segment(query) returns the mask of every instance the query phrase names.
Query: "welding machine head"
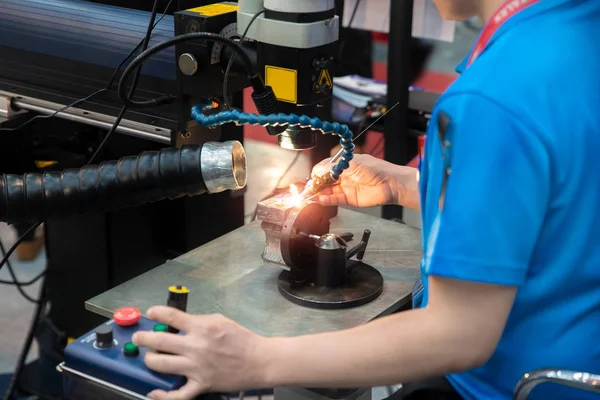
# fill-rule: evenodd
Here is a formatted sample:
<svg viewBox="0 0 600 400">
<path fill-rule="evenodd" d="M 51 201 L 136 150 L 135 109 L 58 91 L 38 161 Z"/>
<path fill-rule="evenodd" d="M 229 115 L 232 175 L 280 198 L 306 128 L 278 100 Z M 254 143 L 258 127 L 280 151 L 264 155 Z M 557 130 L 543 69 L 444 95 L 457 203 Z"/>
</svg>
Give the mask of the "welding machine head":
<svg viewBox="0 0 600 400">
<path fill-rule="evenodd" d="M 329 119 L 327 114 L 333 91 L 334 60 L 338 50 L 339 19 L 335 14 L 335 2 L 331 0 L 310 1 L 268 0 L 241 0 L 237 3 L 224 2 L 177 12 L 175 16 L 176 35 L 198 32 L 209 32 L 238 42 L 248 57 L 241 57 L 231 47 L 208 41 L 194 41 L 182 42 L 176 45 L 176 55 L 178 62 L 178 81 L 183 100 L 191 106 L 203 100 L 225 97 L 251 85 L 254 90 L 252 98 L 261 115 L 289 115 L 306 116 Z M 308 127 L 280 122 L 271 124 L 267 129 L 270 135 L 278 135 L 279 146 L 292 150 L 305 150 L 316 146 L 317 132 Z M 249 81 L 248 70 L 254 70 L 255 76 Z M 227 81 L 227 94 L 224 90 L 223 80 Z M 257 90 L 257 86 L 262 86 L 264 90 Z"/>
<path fill-rule="evenodd" d="M 306 1 L 272 0 L 240 0 L 237 15 L 237 28 L 240 35 L 247 30 L 246 38 L 254 40 L 256 52 L 257 71 L 264 72 L 265 85 L 272 88 L 277 99 L 277 113 L 304 115 L 328 119 L 327 110 L 331 100 L 333 90 L 334 62 L 338 51 L 339 19 L 335 14 L 335 0 Z M 291 150 L 301 150 L 310 149 L 316 146 L 317 134 L 313 129 L 291 126 L 279 132 L 278 142 L 280 147 Z M 251 24 L 253 17 L 262 12 Z"/>
</svg>

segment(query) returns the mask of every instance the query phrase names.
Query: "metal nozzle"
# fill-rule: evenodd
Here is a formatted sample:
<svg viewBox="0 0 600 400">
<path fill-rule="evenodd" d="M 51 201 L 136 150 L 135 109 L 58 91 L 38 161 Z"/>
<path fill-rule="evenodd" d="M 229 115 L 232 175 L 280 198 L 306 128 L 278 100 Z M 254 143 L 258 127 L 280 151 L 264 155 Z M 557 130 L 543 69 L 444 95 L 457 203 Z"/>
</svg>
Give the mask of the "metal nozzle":
<svg viewBox="0 0 600 400">
<path fill-rule="evenodd" d="M 215 142 L 208 142 L 203 145 L 201 155 L 201 170 L 208 193 L 217 193 L 229 190 L 238 190 L 245 187 L 247 179 L 247 169 L 245 152 L 241 143 L 237 141 L 228 141 L 223 143 Z"/>
<path fill-rule="evenodd" d="M 305 201 L 310 199 L 320 192 L 324 189 L 334 184 L 336 181 L 330 172 L 320 176 L 314 176 L 306 185 L 303 191 L 299 196 Z"/>
<path fill-rule="evenodd" d="M 281 148 L 292 150 L 306 150 L 314 148 L 316 146 L 317 138 L 317 133 L 309 128 L 290 127 L 278 136 L 278 143 Z"/>
</svg>

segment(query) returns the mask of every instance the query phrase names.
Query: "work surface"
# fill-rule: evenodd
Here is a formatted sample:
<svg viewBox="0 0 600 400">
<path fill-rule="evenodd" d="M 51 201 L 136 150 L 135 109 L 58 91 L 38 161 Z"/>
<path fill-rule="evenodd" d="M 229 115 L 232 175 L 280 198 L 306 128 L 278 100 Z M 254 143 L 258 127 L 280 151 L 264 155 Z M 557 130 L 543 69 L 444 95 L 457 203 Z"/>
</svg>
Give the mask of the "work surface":
<svg viewBox="0 0 600 400">
<path fill-rule="evenodd" d="M 377 317 L 394 312 L 403 307 L 410 301 L 412 286 L 419 276 L 419 264 L 422 253 L 420 231 L 409 226 L 340 208 L 338 217 L 332 219 L 331 231 L 335 233 L 354 232 L 355 238 L 350 247 L 358 242 L 365 228 L 373 231 L 363 261 L 377 268 L 384 277 L 384 290 L 380 297 L 367 305 L 347 310 L 316 310 L 296 305 L 283 298 L 277 288 L 277 278 L 282 270 L 278 267 L 264 263 L 261 258 L 265 237 L 258 221 L 240 228 L 104 293 L 86 302 L 86 309 L 110 318 L 115 309 L 128 306 L 136 307 L 144 312 L 153 305 L 165 304 L 169 285 L 185 285 L 189 288 L 188 311 L 197 314 L 207 314 L 220 313 L 261 335 L 285 337 L 345 329 L 362 325 Z"/>
</svg>

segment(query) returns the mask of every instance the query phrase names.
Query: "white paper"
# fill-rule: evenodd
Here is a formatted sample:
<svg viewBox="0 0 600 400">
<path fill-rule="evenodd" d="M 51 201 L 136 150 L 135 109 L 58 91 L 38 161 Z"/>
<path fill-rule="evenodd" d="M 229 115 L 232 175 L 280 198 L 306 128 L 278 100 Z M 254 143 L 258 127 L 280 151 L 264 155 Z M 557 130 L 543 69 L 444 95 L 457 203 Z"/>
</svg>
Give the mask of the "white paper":
<svg viewBox="0 0 600 400">
<path fill-rule="evenodd" d="M 351 28 L 384 33 L 389 33 L 391 0 L 345 0 L 343 21 L 342 22 L 344 27 L 349 27 L 350 20 L 352 20 Z M 412 31 L 413 37 L 453 42 L 456 22 L 443 20 L 432 1 L 433 0 L 414 0 L 413 13 L 413 24 Z M 360 2 L 353 20 L 352 15 L 357 2 Z M 396 1 L 411 1 L 409 0 L 393 0 Z"/>
<path fill-rule="evenodd" d="M 385 96 L 387 93 L 387 84 L 376 80 L 355 75 L 351 75 L 347 76 L 334 78 L 334 85 L 353 92 L 368 96 Z"/>
<path fill-rule="evenodd" d="M 366 108 L 369 102 L 373 97 L 356 93 L 346 89 L 340 86 L 334 85 L 333 92 L 333 96 L 338 99 L 342 101 L 351 105 L 356 108 Z"/>
</svg>

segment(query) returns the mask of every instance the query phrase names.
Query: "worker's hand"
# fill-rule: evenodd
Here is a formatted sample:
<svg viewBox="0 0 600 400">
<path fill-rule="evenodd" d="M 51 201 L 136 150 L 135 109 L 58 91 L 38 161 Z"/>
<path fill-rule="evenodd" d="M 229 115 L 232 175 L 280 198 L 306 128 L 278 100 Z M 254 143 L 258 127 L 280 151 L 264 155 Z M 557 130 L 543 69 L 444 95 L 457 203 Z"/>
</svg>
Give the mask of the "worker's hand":
<svg viewBox="0 0 600 400">
<path fill-rule="evenodd" d="M 137 346 L 151 348 L 164 354 L 148 351 L 144 360 L 148 368 L 158 372 L 186 376 L 189 382 L 180 389 L 170 392 L 159 390 L 154 391 L 147 396 L 153 399 L 166 400 L 192 399 L 202 393 L 211 392 L 228 392 L 260 388 L 264 381 L 261 375 L 265 369 L 261 364 L 266 353 L 260 350 L 267 339 L 257 335 L 220 315 L 201 316 L 188 314 L 173 308 L 159 306 L 151 308 L 148 312 L 147 317 L 178 329 L 185 335 L 156 332 L 138 332 L 134 334 L 133 341 Z"/>
<path fill-rule="evenodd" d="M 393 204 L 399 204 L 407 207 L 418 208 L 418 193 L 417 170 L 413 168 L 398 166 L 372 156 L 356 154 L 351 162 L 349 168 L 343 172 L 338 183 L 322 191 L 318 196 L 318 200 L 321 204 L 329 206 L 337 205 L 342 206 L 369 207 Z M 324 160 L 313 168 L 313 175 L 320 176 L 328 172 L 334 164 L 329 163 L 329 160 Z"/>
</svg>

